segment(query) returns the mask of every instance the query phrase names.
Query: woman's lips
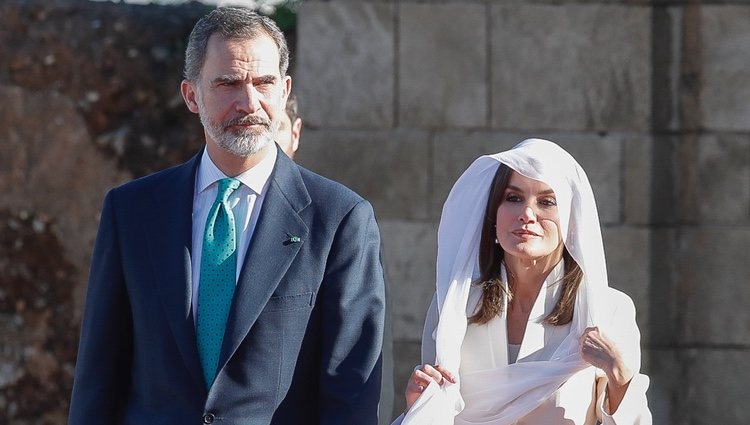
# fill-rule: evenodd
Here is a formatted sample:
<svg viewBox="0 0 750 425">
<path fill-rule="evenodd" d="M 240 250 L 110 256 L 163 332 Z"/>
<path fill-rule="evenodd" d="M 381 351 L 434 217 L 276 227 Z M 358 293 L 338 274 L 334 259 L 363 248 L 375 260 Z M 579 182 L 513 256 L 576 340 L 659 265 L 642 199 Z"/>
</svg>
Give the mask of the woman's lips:
<svg viewBox="0 0 750 425">
<path fill-rule="evenodd" d="M 532 237 L 536 237 L 540 236 L 536 233 L 528 230 L 520 229 L 522 230 L 518 230 L 511 232 L 515 235 L 519 237 L 525 238 Z"/>
</svg>

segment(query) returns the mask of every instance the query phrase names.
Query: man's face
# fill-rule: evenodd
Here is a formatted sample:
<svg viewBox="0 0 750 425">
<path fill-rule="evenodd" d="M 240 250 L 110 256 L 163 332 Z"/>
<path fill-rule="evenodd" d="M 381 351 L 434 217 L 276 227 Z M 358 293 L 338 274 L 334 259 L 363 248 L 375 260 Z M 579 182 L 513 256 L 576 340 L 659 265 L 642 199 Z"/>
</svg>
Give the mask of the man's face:
<svg viewBox="0 0 750 425">
<path fill-rule="evenodd" d="M 280 124 L 276 136 L 276 140 L 284 152 L 292 159 L 298 148 L 302 124 L 302 120 L 298 117 L 292 122 L 285 110 L 281 115 Z"/>
<path fill-rule="evenodd" d="M 183 94 L 190 110 L 200 115 L 208 144 L 213 144 L 237 156 L 245 157 L 253 155 L 272 142 L 284 112 L 283 108 L 291 86 L 291 80 L 288 76 L 282 78 L 279 72 L 279 53 L 275 43 L 267 34 L 245 40 L 226 40 L 220 36 L 214 35 L 209 38 L 205 60 L 198 82 L 183 82 Z"/>
</svg>

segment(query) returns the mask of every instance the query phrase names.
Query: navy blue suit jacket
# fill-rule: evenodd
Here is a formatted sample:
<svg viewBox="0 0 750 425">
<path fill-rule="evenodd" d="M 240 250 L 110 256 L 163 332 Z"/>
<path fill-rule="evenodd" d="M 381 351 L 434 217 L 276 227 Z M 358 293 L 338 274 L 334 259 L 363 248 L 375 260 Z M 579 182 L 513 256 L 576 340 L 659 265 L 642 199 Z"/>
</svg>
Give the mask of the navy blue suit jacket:
<svg viewBox="0 0 750 425">
<path fill-rule="evenodd" d="M 381 377 L 380 365 L 385 303 L 379 232 L 370 204 L 348 189 L 298 166 L 279 151 L 259 219 L 242 266 L 227 325 L 216 380 L 208 390 L 202 379 L 191 307 L 191 218 L 195 175 L 201 154 L 184 164 L 128 183 L 107 193 L 92 261 L 69 417 L 70 425 L 149 424 L 179 425 L 209 423 L 228 425 L 376 424 Z"/>
</svg>

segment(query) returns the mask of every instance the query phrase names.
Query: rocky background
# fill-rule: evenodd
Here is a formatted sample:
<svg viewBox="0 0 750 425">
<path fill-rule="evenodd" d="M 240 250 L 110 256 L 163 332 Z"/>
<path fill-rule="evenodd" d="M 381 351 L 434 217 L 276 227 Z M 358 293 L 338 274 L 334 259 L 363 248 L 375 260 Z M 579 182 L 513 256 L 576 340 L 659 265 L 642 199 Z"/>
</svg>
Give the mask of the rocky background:
<svg viewBox="0 0 750 425">
<path fill-rule="evenodd" d="M 0 4 L 0 223 L 0 423 L 17 425 L 65 425 L 76 354 L 80 318 L 90 255 L 98 224 L 99 211 L 105 192 L 117 184 L 189 159 L 203 144 L 199 120 L 185 108 L 179 90 L 186 39 L 196 20 L 210 9 L 199 2 L 170 6 L 116 4 L 107 2 L 3 0 Z"/>
<path fill-rule="evenodd" d="M 342 181 L 372 201 L 381 226 L 391 290 L 396 371 L 394 413 L 401 411 L 404 380 L 418 360 L 422 320 L 433 290 L 437 224 L 442 203 L 456 177 L 478 155 L 506 149 L 527 136 L 555 139 L 579 159 L 591 178 L 600 208 L 611 283 L 635 299 L 642 336 L 644 370 L 653 378 L 649 396 L 656 424 L 748 424 L 750 413 L 743 403 L 750 361 L 750 268 L 746 246 L 750 236 L 750 58 L 750 6 L 746 1 L 546 0 L 305 0 L 289 33 L 296 44 L 294 83 L 305 125 L 298 160 L 313 170 Z M 183 107 L 179 92 L 184 45 L 193 23 L 209 9 L 200 3 L 163 6 L 65 0 L 1 0 L 0 5 L 0 373 L 0 422 L 21 425 L 65 424 L 87 270 L 101 202 L 108 187 L 185 160 L 201 146 L 200 122 Z"/>
</svg>

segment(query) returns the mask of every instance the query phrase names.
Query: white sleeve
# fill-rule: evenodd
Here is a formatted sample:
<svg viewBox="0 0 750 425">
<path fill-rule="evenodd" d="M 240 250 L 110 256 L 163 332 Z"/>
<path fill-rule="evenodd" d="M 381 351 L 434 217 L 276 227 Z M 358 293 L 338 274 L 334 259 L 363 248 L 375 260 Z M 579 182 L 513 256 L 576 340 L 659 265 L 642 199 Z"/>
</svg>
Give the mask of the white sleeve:
<svg viewBox="0 0 750 425">
<path fill-rule="evenodd" d="M 649 379 L 646 375 L 638 373 L 633 376 L 625 395 L 616 412 L 612 414 L 607 413 L 606 396 L 606 377 L 602 378 L 603 385 L 597 385 L 601 388 L 597 403 L 597 413 L 603 425 L 652 425 L 652 417 L 647 403 L 646 392 L 649 386 Z"/>
<path fill-rule="evenodd" d="M 630 297 L 621 292 L 610 289 L 612 303 L 614 307 L 611 322 L 603 330 L 604 334 L 613 340 L 620 351 L 627 366 L 634 371 L 634 376 L 629 384 L 623 399 L 615 412 L 611 414 L 608 413 L 607 390 L 607 378 L 601 371 L 597 371 L 597 414 L 603 425 L 652 425 L 652 417 L 647 402 L 646 393 L 650 382 L 648 377 L 640 372 L 641 351 L 640 346 L 640 333 L 635 318 L 635 307 Z"/>
</svg>

